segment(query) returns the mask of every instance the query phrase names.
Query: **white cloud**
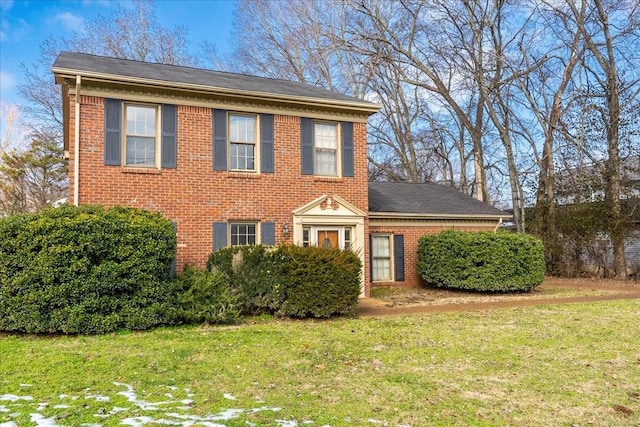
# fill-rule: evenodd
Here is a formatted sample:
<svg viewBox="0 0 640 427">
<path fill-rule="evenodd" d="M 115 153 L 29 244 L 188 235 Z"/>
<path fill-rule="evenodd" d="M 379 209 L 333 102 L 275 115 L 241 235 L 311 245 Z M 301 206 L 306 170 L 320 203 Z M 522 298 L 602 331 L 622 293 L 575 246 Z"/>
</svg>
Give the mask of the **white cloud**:
<svg viewBox="0 0 640 427">
<path fill-rule="evenodd" d="M 16 77 L 12 74 L 0 71 L 0 93 L 6 93 L 10 92 L 14 90 L 17 82 Z"/>
<path fill-rule="evenodd" d="M 83 6 L 91 6 L 96 5 L 106 7 L 110 7 L 112 2 L 109 1 L 111 0 L 83 0 L 82 3 Z"/>
<path fill-rule="evenodd" d="M 31 30 L 31 27 L 28 22 L 21 18 L 15 20 L 11 22 L 3 16 L 0 22 L 0 41 L 20 41 L 24 39 Z"/>
<path fill-rule="evenodd" d="M 54 18 L 54 21 L 68 30 L 73 31 L 81 31 L 84 23 L 84 19 L 80 16 L 69 12 L 58 13 Z"/>
<path fill-rule="evenodd" d="M 5 12 L 9 11 L 13 6 L 14 2 L 13 0 L 0 0 L 0 11 Z"/>
</svg>

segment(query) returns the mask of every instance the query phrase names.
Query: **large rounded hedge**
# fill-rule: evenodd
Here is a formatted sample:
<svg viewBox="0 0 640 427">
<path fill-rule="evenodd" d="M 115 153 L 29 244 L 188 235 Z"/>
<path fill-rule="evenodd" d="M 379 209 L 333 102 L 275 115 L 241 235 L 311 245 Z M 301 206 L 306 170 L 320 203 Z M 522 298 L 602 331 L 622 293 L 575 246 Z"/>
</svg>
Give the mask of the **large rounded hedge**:
<svg viewBox="0 0 640 427">
<path fill-rule="evenodd" d="M 418 249 L 418 271 L 425 283 L 439 287 L 480 291 L 530 291 L 544 281 L 545 264 L 542 244 L 540 240 L 530 235 L 504 232 L 466 232 L 449 230 L 433 235 L 425 235 L 420 239 Z"/>
<path fill-rule="evenodd" d="M 34 333 L 103 333 L 123 328 L 144 329 L 169 322 L 170 302 L 169 284 L 176 243 L 175 234 L 171 222 L 157 214 L 135 209 L 116 207 L 106 210 L 99 206 L 85 206 L 77 207 L 66 205 L 59 208 L 51 208 L 37 214 L 18 215 L 0 219 L 0 330 Z"/>
</svg>

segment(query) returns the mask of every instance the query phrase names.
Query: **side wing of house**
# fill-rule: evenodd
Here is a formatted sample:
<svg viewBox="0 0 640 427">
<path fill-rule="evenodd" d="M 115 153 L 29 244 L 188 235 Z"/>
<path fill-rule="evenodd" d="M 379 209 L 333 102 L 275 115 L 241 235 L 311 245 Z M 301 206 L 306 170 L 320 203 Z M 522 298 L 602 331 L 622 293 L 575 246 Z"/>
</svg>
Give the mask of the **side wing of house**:
<svg viewBox="0 0 640 427">
<path fill-rule="evenodd" d="M 417 254 L 419 239 L 425 234 L 434 234 L 447 229 L 453 229 L 469 231 L 494 231 L 502 221 L 512 216 L 470 197 L 454 189 L 435 184 L 391 183 L 370 182 L 369 187 L 369 265 L 369 279 L 374 287 L 417 287 L 423 285 L 417 271 Z"/>
</svg>

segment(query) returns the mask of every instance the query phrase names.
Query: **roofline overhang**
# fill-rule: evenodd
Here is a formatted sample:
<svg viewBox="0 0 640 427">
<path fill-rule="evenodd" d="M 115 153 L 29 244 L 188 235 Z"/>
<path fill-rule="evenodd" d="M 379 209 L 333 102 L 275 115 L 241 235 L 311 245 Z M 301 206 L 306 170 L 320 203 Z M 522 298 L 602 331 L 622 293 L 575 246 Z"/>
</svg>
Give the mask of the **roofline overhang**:
<svg viewBox="0 0 640 427">
<path fill-rule="evenodd" d="M 171 88 L 196 93 L 205 93 L 211 95 L 242 97 L 258 100 L 302 105 L 337 109 L 353 110 L 370 115 L 375 113 L 382 109 L 380 105 L 368 102 L 361 102 L 288 95 L 263 92 L 232 89 L 162 80 L 133 77 L 111 74 L 84 71 L 58 67 L 51 67 L 57 84 L 63 83 L 65 79 L 75 79 L 79 74 L 84 82 L 91 82 L 117 84 L 124 84 L 162 89 Z"/>
<path fill-rule="evenodd" d="M 494 215 L 480 214 L 436 214 L 414 213 L 382 212 L 369 212 L 369 219 L 405 219 L 418 220 L 422 219 L 427 220 L 440 220 L 453 219 L 476 220 L 487 220 L 496 221 L 510 219 L 514 216 L 507 214 L 502 215 L 498 214 Z"/>
</svg>

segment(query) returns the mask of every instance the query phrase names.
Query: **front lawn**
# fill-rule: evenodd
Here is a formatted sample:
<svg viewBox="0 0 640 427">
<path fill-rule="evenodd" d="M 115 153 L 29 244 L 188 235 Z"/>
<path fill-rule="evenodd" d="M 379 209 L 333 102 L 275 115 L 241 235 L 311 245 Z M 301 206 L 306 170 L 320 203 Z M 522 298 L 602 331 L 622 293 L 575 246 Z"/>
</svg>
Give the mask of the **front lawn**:
<svg viewBox="0 0 640 427">
<path fill-rule="evenodd" d="M 116 425 L 285 426 L 397 426 L 401 425 L 518 426 L 623 426 L 640 425 L 640 300 L 534 307 L 483 312 L 453 313 L 373 319 L 343 319 L 327 321 L 301 321 L 259 320 L 236 327 L 174 328 L 141 333 L 125 333 L 96 336 L 0 337 L 0 426 L 112 426 Z"/>
</svg>

